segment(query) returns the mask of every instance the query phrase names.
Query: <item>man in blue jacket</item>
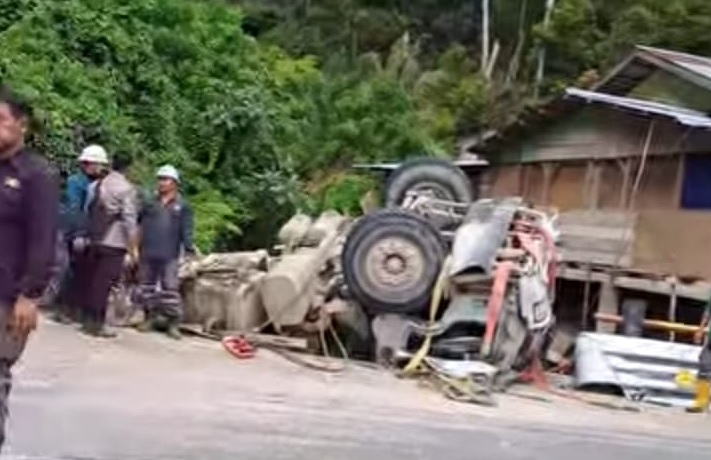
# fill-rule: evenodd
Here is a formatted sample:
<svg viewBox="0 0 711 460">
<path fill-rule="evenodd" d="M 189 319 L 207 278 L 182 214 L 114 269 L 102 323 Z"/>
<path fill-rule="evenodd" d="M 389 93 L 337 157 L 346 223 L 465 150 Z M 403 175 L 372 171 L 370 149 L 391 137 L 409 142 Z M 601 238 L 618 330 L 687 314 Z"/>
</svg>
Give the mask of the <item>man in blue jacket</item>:
<svg viewBox="0 0 711 460">
<path fill-rule="evenodd" d="M 180 338 L 179 325 L 182 319 L 182 304 L 179 289 L 178 269 L 181 255 L 194 255 L 193 232 L 193 219 L 192 210 L 179 193 L 180 176 L 173 166 L 167 165 L 160 168 L 157 173 L 157 193 L 145 202 L 139 217 L 141 238 L 140 251 L 140 265 L 141 303 L 147 319 L 137 328 L 145 332 L 153 329 L 160 322 L 164 322 L 169 336 L 176 339 Z"/>
</svg>

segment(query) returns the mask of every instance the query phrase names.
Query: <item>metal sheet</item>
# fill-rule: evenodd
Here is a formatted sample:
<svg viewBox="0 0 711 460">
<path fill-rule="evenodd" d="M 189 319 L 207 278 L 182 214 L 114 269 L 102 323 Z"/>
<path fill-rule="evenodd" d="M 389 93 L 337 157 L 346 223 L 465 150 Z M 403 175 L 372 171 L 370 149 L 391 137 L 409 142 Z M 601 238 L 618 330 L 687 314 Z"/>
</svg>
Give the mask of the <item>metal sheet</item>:
<svg viewBox="0 0 711 460">
<path fill-rule="evenodd" d="M 616 96 L 573 88 L 568 88 L 565 92 L 565 97 L 578 99 L 590 102 L 594 102 L 629 110 L 639 113 L 645 114 L 656 115 L 670 118 L 685 126 L 701 128 L 711 128 L 711 119 L 703 113 L 697 111 L 664 104 L 625 97 Z"/>
<path fill-rule="evenodd" d="M 501 246 L 508 234 L 508 228 L 515 213 L 522 203 L 522 198 L 510 198 L 498 201 L 488 199 L 478 201 L 472 205 L 465 219 L 465 223 L 458 228 L 454 240 L 452 252 L 452 262 L 449 275 L 454 276 L 466 273 L 480 273 L 489 274 L 497 251 Z"/>
<path fill-rule="evenodd" d="M 711 59 L 701 56 L 669 50 L 637 45 L 638 48 L 645 51 L 667 60 L 678 66 L 697 74 L 711 81 Z"/>
<path fill-rule="evenodd" d="M 681 387 L 675 381 L 680 372 L 688 372 L 696 376 L 701 347 L 685 344 L 622 336 L 596 333 L 583 333 L 578 336 L 575 349 L 576 387 L 581 388 L 596 386 L 618 386 L 629 399 L 663 405 L 682 407 L 689 407 L 693 398 L 693 389 Z"/>
<path fill-rule="evenodd" d="M 351 167 L 355 169 L 362 169 L 372 171 L 386 171 L 391 172 L 400 167 L 402 163 L 398 162 L 397 163 L 393 162 L 388 163 L 361 164 L 355 164 Z M 488 166 L 489 162 L 486 160 L 479 158 L 473 158 L 471 159 L 455 160 L 451 163 L 465 170 L 472 168 L 479 168 Z"/>
</svg>

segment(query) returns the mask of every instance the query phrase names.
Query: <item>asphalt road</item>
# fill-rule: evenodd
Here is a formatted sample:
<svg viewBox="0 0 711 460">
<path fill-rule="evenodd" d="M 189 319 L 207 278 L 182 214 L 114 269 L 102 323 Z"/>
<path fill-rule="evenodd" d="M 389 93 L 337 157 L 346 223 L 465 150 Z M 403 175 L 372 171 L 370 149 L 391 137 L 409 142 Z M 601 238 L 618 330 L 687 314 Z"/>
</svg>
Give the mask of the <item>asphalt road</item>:
<svg viewBox="0 0 711 460">
<path fill-rule="evenodd" d="M 82 337 L 69 328 L 45 324 L 19 367 L 11 412 L 10 439 L 3 459 L 86 460 L 279 459 L 380 460 L 446 459 L 511 460 L 517 459 L 578 460 L 607 458 L 656 460 L 674 458 L 707 459 L 711 450 L 711 419 L 668 412 L 618 413 L 567 401 L 545 403 L 502 397 L 498 408 L 482 408 L 449 402 L 412 382 L 397 380 L 385 373 L 352 365 L 343 375 L 326 375 L 301 368 L 261 349 L 255 360 L 240 362 L 228 356 L 214 343 L 190 341 L 175 344 L 157 335 L 124 334 L 118 342 L 104 342 Z"/>
</svg>

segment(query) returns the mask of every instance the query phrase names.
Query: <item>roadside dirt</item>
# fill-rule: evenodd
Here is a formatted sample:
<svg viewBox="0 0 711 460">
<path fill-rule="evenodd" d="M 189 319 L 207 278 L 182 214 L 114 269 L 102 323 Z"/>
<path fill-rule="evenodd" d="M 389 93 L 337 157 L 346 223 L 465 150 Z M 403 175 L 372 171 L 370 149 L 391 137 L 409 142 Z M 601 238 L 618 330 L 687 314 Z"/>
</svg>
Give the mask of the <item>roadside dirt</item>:
<svg viewBox="0 0 711 460">
<path fill-rule="evenodd" d="M 52 437 L 63 435 L 55 417 L 80 410 L 120 413 L 128 419 L 159 416 L 169 407 L 170 420 L 208 420 L 229 413 L 264 414 L 257 423 L 268 423 L 269 414 L 297 422 L 302 417 L 327 413 L 329 418 L 399 422 L 408 423 L 426 419 L 429 424 L 466 427 L 473 423 L 503 425 L 511 424 L 574 430 L 586 429 L 589 433 L 614 431 L 618 435 L 639 433 L 654 436 L 677 436 L 690 439 L 711 440 L 706 424 L 698 421 L 705 416 L 690 416 L 678 410 L 641 407 L 639 414 L 592 406 L 581 402 L 535 392 L 531 388 L 519 387 L 517 391 L 547 398 L 548 403 L 506 395 L 498 395 L 498 407 L 488 408 L 449 401 L 439 394 L 412 381 L 403 381 L 384 371 L 350 362 L 345 372 L 336 375 L 321 373 L 300 367 L 267 350 L 259 350 L 255 359 L 241 361 L 229 356 L 218 343 L 195 339 L 174 342 L 157 334 L 143 335 L 126 330 L 117 341 L 102 341 L 81 336 L 72 328 L 44 321 L 17 370 L 13 404 L 46 404 L 45 414 L 21 415 L 11 423 L 21 431 L 21 425 L 29 424 L 52 427 Z"/>
</svg>

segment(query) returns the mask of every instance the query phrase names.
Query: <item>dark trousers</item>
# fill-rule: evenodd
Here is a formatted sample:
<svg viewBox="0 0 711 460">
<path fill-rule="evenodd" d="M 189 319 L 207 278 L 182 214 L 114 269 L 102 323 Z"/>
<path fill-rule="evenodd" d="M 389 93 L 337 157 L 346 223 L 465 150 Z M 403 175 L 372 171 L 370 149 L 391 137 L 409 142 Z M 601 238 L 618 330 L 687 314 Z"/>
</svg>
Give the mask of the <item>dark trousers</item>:
<svg viewBox="0 0 711 460">
<path fill-rule="evenodd" d="M 27 337 L 19 337 L 13 336 L 8 333 L 8 326 L 11 312 L 11 308 L 6 305 L 1 305 L 0 308 L 0 448 L 1 450 L 5 440 L 5 429 L 8 410 L 9 397 L 12 385 L 12 376 L 11 369 L 21 355 L 25 347 Z"/>
<path fill-rule="evenodd" d="M 40 302 L 40 307 L 55 307 L 59 304 L 61 304 L 63 299 L 61 298 L 69 269 L 69 258 L 68 247 L 63 234 L 58 232 L 57 243 L 55 247 L 55 264 L 52 277 L 44 294 Z"/>
<path fill-rule="evenodd" d="M 87 324 L 95 326 L 103 326 L 106 318 L 109 298 L 112 289 L 120 280 L 124 264 L 126 250 L 122 249 L 103 246 L 94 246 L 89 249 L 85 268 L 86 272 L 78 281 L 86 288 L 82 308 L 84 320 Z"/>
<path fill-rule="evenodd" d="M 139 301 L 146 314 L 150 316 L 160 315 L 171 321 L 178 322 L 182 319 L 182 303 L 179 290 L 179 263 L 177 259 L 167 260 L 145 258 L 141 260 L 139 274 L 140 278 Z"/>
<path fill-rule="evenodd" d="M 74 319 L 81 320 L 83 316 L 91 273 L 91 258 L 88 249 L 81 251 L 75 251 L 69 244 L 70 263 L 64 281 L 65 284 L 61 298 L 61 302 L 64 313 Z"/>
<path fill-rule="evenodd" d="M 700 354 L 699 359 L 699 369 L 697 378 L 702 380 L 711 381 L 711 342 L 707 341 L 704 345 Z"/>
</svg>

